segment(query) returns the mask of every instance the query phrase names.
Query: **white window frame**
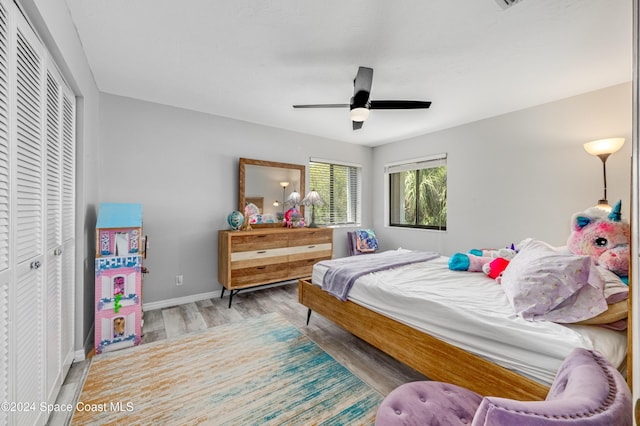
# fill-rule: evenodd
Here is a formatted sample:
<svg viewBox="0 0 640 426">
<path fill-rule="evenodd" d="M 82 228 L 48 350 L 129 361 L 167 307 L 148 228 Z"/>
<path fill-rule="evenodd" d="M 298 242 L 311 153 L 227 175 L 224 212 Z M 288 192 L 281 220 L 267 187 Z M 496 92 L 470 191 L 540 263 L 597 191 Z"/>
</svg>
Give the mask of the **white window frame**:
<svg viewBox="0 0 640 426">
<path fill-rule="evenodd" d="M 446 229 L 437 229 L 418 226 L 418 227 L 391 225 L 390 209 L 391 205 L 390 195 L 390 174 L 405 171 L 421 169 L 426 165 L 431 165 L 436 162 L 442 162 L 446 166 L 448 162 L 448 156 L 446 152 L 433 155 L 412 159 L 388 163 L 384 165 L 384 219 L 385 227 L 396 229 L 410 229 L 431 232 L 446 232 Z"/>
</svg>

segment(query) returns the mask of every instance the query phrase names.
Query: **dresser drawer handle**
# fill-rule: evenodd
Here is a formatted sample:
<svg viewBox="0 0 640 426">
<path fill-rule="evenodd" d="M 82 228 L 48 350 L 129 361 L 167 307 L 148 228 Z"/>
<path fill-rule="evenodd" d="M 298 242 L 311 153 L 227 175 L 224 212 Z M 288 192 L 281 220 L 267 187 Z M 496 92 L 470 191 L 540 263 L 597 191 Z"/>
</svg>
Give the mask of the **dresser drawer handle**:
<svg viewBox="0 0 640 426">
<path fill-rule="evenodd" d="M 266 253 L 266 250 L 260 250 L 262 251 L 257 251 L 257 254 L 262 254 Z"/>
<path fill-rule="evenodd" d="M 259 235 L 256 237 L 260 238 L 264 238 L 268 236 L 266 235 Z"/>
<path fill-rule="evenodd" d="M 261 267 L 256 267 L 256 269 L 261 270 L 266 269 L 266 266 L 259 266 Z"/>
<path fill-rule="evenodd" d="M 311 246 L 308 246 L 308 248 L 314 248 L 317 246 L 313 245 L 309 245 Z"/>
</svg>

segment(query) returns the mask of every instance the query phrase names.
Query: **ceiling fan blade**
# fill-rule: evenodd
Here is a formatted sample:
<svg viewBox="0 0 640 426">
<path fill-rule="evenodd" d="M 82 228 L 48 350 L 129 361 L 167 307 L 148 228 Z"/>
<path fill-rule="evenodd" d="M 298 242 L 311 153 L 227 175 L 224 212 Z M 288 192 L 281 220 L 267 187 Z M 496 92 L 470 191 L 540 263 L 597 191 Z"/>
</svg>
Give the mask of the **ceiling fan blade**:
<svg viewBox="0 0 640 426">
<path fill-rule="evenodd" d="M 370 93 L 372 85 L 373 72 L 373 68 L 363 67 L 359 67 L 357 74 L 354 80 L 354 95 L 362 91 Z"/>
<path fill-rule="evenodd" d="M 370 103 L 370 109 L 414 109 L 429 108 L 432 102 L 428 101 L 421 101 L 399 100 L 371 100 Z"/>
<path fill-rule="evenodd" d="M 347 104 L 308 104 L 306 105 L 293 105 L 293 108 L 335 108 L 348 107 L 351 105 Z"/>
<path fill-rule="evenodd" d="M 362 128 L 363 126 L 363 122 L 359 121 L 352 121 L 353 129 L 353 130 L 357 130 Z"/>
</svg>

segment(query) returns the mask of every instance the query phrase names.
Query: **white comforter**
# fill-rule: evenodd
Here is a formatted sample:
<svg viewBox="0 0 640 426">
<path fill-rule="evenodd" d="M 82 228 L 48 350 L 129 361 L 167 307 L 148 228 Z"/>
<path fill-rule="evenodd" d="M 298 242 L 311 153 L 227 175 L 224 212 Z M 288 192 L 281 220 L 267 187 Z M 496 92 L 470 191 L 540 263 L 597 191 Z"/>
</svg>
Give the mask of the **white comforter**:
<svg viewBox="0 0 640 426">
<path fill-rule="evenodd" d="M 349 300 L 422 331 L 549 386 L 552 382 L 559 365 L 573 348 L 578 347 L 599 350 L 613 365 L 621 366 L 626 359 L 627 343 L 626 333 L 593 326 L 562 325 L 547 321 L 531 322 L 516 316 L 501 287 L 493 280 L 481 273 L 449 271 L 446 257 L 439 257 L 433 260 L 414 264 L 395 269 L 372 273 L 359 278 L 353 286 L 349 295 Z M 313 273 L 313 284 L 321 285 L 326 268 L 316 264 Z"/>
</svg>

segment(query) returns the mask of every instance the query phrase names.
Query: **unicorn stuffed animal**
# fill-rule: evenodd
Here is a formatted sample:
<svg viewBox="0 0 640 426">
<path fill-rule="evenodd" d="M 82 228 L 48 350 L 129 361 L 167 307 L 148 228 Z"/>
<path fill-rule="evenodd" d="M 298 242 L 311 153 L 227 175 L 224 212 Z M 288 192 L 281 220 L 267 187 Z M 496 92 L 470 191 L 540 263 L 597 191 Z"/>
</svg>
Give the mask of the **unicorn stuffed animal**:
<svg viewBox="0 0 640 426">
<path fill-rule="evenodd" d="M 630 225 L 621 220 L 621 204 L 619 200 L 610 213 L 597 208 L 591 208 L 581 213 L 574 214 L 571 220 L 572 231 L 567 242 L 568 249 L 573 253 L 581 255 L 588 255 L 593 259 L 594 263 L 613 272 L 624 280 L 628 277 L 630 257 Z"/>
</svg>

